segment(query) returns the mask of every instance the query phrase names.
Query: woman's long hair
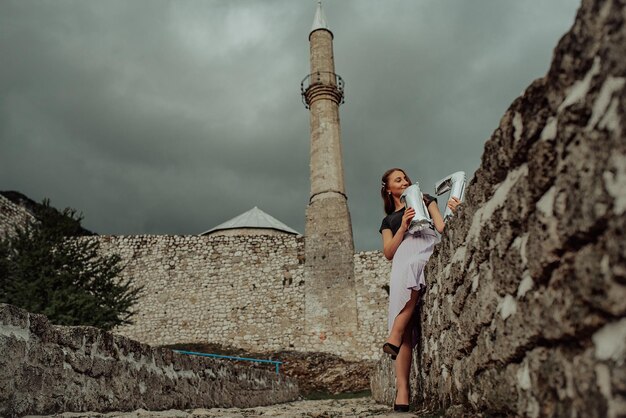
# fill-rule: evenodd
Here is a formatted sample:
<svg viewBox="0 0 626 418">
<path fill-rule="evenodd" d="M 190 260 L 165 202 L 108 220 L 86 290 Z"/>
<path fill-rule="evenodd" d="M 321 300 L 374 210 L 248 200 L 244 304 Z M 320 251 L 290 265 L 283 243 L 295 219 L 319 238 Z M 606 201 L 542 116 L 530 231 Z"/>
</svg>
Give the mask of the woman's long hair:
<svg viewBox="0 0 626 418">
<path fill-rule="evenodd" d="M 405 176 L 408 182 L 412 184 L 411 180 L 403 169 L 399 168 L 391 168 L 384 173 L 382 177 L 381 183 L 382 183 L 380 192 L 384 203 L 384 209 L 386 214 L 389 215 L 395 211 L 395 204 L 392 197 L 390 193 L 387 192 L 389 177 L 394 171 L 401 171 Z"/>
</svg>

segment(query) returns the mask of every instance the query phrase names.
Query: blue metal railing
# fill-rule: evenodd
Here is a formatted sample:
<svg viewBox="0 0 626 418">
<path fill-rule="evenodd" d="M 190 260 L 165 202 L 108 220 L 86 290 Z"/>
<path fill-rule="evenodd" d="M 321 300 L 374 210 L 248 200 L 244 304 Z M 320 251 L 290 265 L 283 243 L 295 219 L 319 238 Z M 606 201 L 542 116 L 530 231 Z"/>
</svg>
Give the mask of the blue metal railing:
<svg viewBox="0 0 626 418">
<path fill-rule="evenodd" d="M 257 359 L 231 356 L 221 355 L 187 351 L 179 350 L 172 350 L 178 353 L 190 355 L 194 355 L 206 357 L 228 359 L 235 360 L 248 361 L 262 363 L 268 363 L 275 364 L 275 370 L 277 375 L 279 375 L 279 371 L 280 365 L 284 363 L 280 361 Z"/>
</svg>

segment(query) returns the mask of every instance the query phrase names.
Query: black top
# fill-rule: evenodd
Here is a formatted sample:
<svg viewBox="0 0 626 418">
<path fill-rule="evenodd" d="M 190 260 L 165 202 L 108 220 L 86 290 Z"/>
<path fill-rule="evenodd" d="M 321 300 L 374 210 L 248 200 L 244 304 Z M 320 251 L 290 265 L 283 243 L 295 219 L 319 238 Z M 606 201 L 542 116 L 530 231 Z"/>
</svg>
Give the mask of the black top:
<svg viewBox="0 0 626 418">
<path fill-rule="evenodd" d="M 400 210 L 393 212 L 385 217 L 382 221 L 379 231 L 381 234 L 383 229 L 390 229 L 392 232 L 394 236 L 399 229 L 401 225 L 403 215 L 405 211 L 405 208 L 400 209 Z M 423 194 L 424 200 L 427 208 L 433 201 L 437 202 L 437 199 L 427 194 Z"/>
</svg>

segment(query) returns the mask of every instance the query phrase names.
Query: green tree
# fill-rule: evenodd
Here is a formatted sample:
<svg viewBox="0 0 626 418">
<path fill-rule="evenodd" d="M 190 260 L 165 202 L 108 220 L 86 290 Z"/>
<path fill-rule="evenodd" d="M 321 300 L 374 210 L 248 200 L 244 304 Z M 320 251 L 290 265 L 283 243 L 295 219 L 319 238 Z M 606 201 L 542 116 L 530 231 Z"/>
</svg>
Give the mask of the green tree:
<svg viewBox="0 0 626 418">
<path fill-rule="evenodd" d="M 85 233 L 80 224 L 83 217 L 68 207 L 61 212 L 50 206 L 50 202 L 46 199 L 35 211 L 36 220 L 25 227 L 17 227 L 15 234 L 0 239 L 0 302 L 15 305 L 31 312 L 44 314 L 54 323 L 64 325 L 89 325 L 109 330 L 118 325 L 131 324 L 132 309 L 142 288 L 132 286 L 132 278 L 121 279 L 120 274 L 123 268 L 119 254 L 103 255 L 99 253 L 99 240 L 80 236 Z"/>
</svg>

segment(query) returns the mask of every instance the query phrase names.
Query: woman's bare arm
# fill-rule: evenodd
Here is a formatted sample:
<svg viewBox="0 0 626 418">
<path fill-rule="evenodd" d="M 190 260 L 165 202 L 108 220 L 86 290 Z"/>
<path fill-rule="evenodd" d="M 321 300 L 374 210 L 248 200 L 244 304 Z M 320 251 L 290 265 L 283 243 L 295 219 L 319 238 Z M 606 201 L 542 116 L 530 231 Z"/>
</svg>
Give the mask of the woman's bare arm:
<svg viewBox="0 0 626 418">
<path fill-rule="evenodd" d="M 445 227 L 445 223 L 438 207 L 437 203 L 433 200 L 428 206 L 427 208 L 436 230 L 440 233 L 442 233 Z"/>
<path fill-rule="evenodd" d="M 392 260 L 394 256 L 397 249 L 401 243 L 403 239 L 405 233 L 411 221 L 415 214 L 414 209 L 410 208 L 405 211 L 405 212 L 402 218 L 402 222 L 400 227 L 394 236 L 390 229 L 386 229 L 382 230 L 383 246 L 383 253 L 388 260 Z"/>
<path fill-rule="evenodd" d="M 445 222 L 435 201 L 433 200 L 428 206 L 428 210 L 435 227 L 435 228 L 439 233 L 443 232 L 445 226 Z M 460 203 L 461 203 L 459 199 L 455 197 L 453 197 L 448 201 L 447 206 L 454 212 L 457 208 Z"/>
</svg>

